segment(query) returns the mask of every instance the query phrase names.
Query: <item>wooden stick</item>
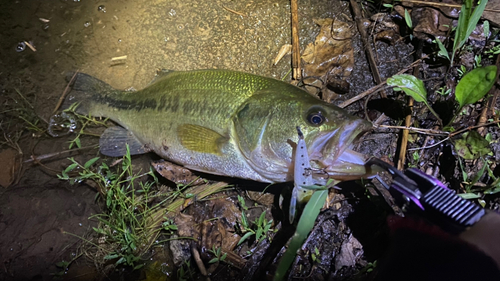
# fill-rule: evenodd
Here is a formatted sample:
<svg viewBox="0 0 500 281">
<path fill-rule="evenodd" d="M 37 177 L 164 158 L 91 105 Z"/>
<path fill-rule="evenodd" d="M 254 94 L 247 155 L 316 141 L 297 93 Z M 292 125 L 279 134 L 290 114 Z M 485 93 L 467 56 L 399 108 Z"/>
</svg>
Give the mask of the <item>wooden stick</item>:
<svg viewBox="0 0 500 281">
<path fill-rule="evenodd" d="M 495 120 L 497 121 L 490 122 L 485 124 L 472 126 L 450 133 L 449 138 L 450 136 L 450 138 L 454 136 L 477 128 L 482 127 L 490 126 L 491 125 L 500 123 L 500 120 Z"/>
<path fill-rule="evenodd" d="M 239 15 L 243 17 L 247 17 L 248 16 L 244 14 L 244 13 L 233 10 L 224 6 L 222 6 L 224 9 L 228 11 L 237 15 Z"/>
<path fill-rule="evenodd" d="M 397 164 L 397 169 L 402 170 L 404 169 L 404 165 L 406 160 L 407 142 L 408 142 L 409 130 L 404 128 L 401 141 L 401 146 Z M 411 112 L 414 110 L 410 110 L 412 111 L 407 115 L 405 119 L 405 124 L 408 128 L 411 124 L 412 113 Z M 411 97 L 409 97 L 408 105 L 411 109 L 413 108 L 414 99 Z"/>
<path fill-rule="evenodd" d="M 192 253 L 193 257 L 197 266 L 200 271 L 201 274 L 206 277 L 207 275 L 208 277 L 208 273 L 205 266 L 204 265 L 203 261 L 201 259 L 199 252 L 196 248 L 192 242 L 190 246 Z"/>
<path fill-rule="evenodd" d="M 293 72 L 292 76 L 294 80 L 298 80 L 301 78 L 300 57 L 300 47 L 299 43 L 298 24 L 299 26 L 298 19 L 298 7 L 297 0 L 291 0 L 291 18 L 292 40 L 292 66 Z"/>
<path fill-rule="evenodd" d="M 24 161 L 23 163 L 29 163 L 34 162 L 38 164 L 40 161 L 52 158 L 63 155 L 64 154 L 74 152 L 89 149 L 96 148 L 99 146 L 95 145 L 92 145 L 94 146 L 87 146 L 85 147 L 68 150 L 52 153 L 41 155 L 39 156 L 31 155 L 31 158 Z"/>
<path fill-rule="evenodd" d="M 403 0 L 400 2 L 405 2 L 415 4 L 421 4 L 430 6 L 443 7 L 461 8 L 462 5 L 454 4 L 441 3 L 433 2 L 420 1 L 408 0 Z M 485 9 L 485 11 L 500 13 L 500 10 L 490 9 Z"/>
<path fill-rule="evenodd" d="M 494 112 L 494 109 L 496 104 L 496 100 L 495 96 L 499 95 L 500 90 L 496 88 L 496 81 L 497 83 L 500 75 L 500 71 L 497 71 L 497 73 L 494 86 L 489 90 L 489 95 L 492 95 L 491 96 L 487 101 L 480 115 L 477 125 L 481 125 L 485 124 L 488 118 L 489 112 Z M 481 127 L 476 131 L 483 136 L 487 133 L 484 132 L 485 128 L 483 127 Z M 497 67 L 497 69 L 500 68 L 500 56 L 498 56 L 495 64 Z"/>
<path fill-rule="evenodd" d="M 386 83 L 386 81 L 383 81 L 383 82 L 350 99 L 345 101 L 339 105 L 338 106 L 342 108 L 343 108 L 367 96 L 381 89 Z M 412 68 L 423 60 L 429 57 L 427 56 L 429 55 L 424 55 L 422 58 L 414 62 L 397 73 L 398 74 L 402 74 Z"/>
<path fill-rule="evenodd" d="M 428 129 L 412 127 L 401 126 L 383 125 L 378 125 L 374 127 L 377 128 L 397 129 L 409 130 L 409 131 L 428 135 L 443 136 L 449 136 L 450 132 L 443 131 L 434 129 Z"/>
<path fill-rule="evenodd" d="M 25 41 L 24 42 L 26 45 L 27 46 L 34 52 L 36 52 L 37 51 L 35 47 L 31 44 L 29 43 L 31 42 Z"/>
<path fill-rule="evenodd" d="M 402 140 L 401 144 L 399 158 L 398 156 L 397 168 L 402 171 L 404 169 L 404 165 L 406 160 L 407 144 L 408 142 L 409 130 L 405 129 L 402 134 Z M 414 100 L 412 97 L 409 97 L 408 105 L 410 109 L 410 114 L 407 115 L 405 119 L 405 124 L 408 128 L 411 124 L 412 116 Z M 420 42 L 417 47 L 417 50 L 415 54 L 416 58 L 416 61 L 420 59 L 422 55 L 422 45 Z M 419 65 L 415 65 L 413 68 L 413 76 L 418 77 L 420 69 Z"/>
<path fill-rule="evenodd" d="M 368 39 L 368 35 L 365 28 L 361 11 L 358 4 L 355 0 L 350 0 L 350 2 L 359 33 L 360 33 L 362 41 L 372 74 L 376 84 L 381 84 L 382 80 L 375 61 L 374 57 L 375 57 L 372 49 Z M 379 94 L 383 98 L 387 97 L 385 90 Z"/>
<path fill-rule="evenodd" d="M 66 87 L 57 104 L 53 111 L 53 114 L 55 114 L 60 107 L 69 91 L 70 86 L 74 81 L 76 77 L 76 76 L 79 72 L 79 70 L 77 70 L 74 74 L 71 79 L 66 86 Z"/>
</svg>

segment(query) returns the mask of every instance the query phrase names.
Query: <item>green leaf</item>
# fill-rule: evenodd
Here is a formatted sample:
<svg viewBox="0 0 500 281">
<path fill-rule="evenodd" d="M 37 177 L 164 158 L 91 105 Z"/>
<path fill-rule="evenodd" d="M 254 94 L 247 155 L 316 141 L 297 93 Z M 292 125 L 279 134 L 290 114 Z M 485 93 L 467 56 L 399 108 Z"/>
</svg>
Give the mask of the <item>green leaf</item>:
<svg viewBox="0 0 500 281">
<path fill-rule="evenodd" d="M 414 98 L 415 101 L 419 102 L 423 102 L 427 104 L 427 93 L 424 86 L 423 82 L 414 76 L 406 74 L 399 75 L 395 75 L 387 80 L 387 85 L 401 88 L 406 94 Z"/>
<path fill-rule="evenodd" d="M 495 194 L 500 192 L 500 187 L 495 187 L 484 191 L 484 194 Z"/>
<path fill-rule="evenodd" d="M 93 158 L 89 160 L 84 164 L 84 168 L 87 169 L 95 163 L 100 157 L 97 157 Z"/>
<path fill-rule="evenodd" d="M 81 148 L 81 144 L 80 139 L 78 136 L 75 140 L 75 144 L 76 144 L 78 148 Z"/>
<path fill-rule="evenodd" d="M 259 225 L 259 227 L 264 225 L 265 216 L 266 212 L 264 212 L 266 211 L 262 212 L 258 220 L 257 225 L 258 227 Z"/>
<path fill-rule="evenodd" d="M 247 232 L 239 241 L 237 245 L 238 245 L 238 246 L 242 243 L 252 235 L 254 234 L 251 232 Z"/>
<path fill-rule="evenodd" d="M 262 228 L 258 228 L 255 235 L 256 235 L 256 238 L 254 238 L 258 241 L 259 241 L 263 233 L 263 229 Z"/>
<path fill-rule="evenodd" d="M 117 254 L 110 254 L 106 256 L 103 258 L 106 260 L 111 260 L 119 257 L 119 255 Z"/>
<path fill-rule="evenodd" d="M 244 211 L 243 210 L 241 216 L 241 220 L 242 226 L 245 228 L 243 229 L 248 229 L 249 227 L 248 221 L 246 215 Z"/>
<path fill-rule="evenodd" d="M 405 20 L 407 25 L 411 30 L 412 26 L 412 20 L 410 15 L 407 9 L 405 9 Z"/>
<path fill-rule="evenodd" d="M 264 233 L 267 233 L 272 225 L 272 220 L 270 221 L 265 225 L 264 229 Z"/>
<path fill-rule="evenodd" d="M 64 171 L 65 175 L 66 174 L 74 169 L 78 166 L 78 163 L 73 163 L 67 167 Z"/>
<path fill-rule="evenodd" d="M 464 38 L 463 36 L 463 40 L 467 40 L 476 27 L 483 13 L 485 8 L 488 1 L 489 0 L 481 0 L 479 4 L 474 10 L 471 15 L 468 22 L 466 32 Z"/>
<path fill-rule="evenodd" d="M 455 143 L 455 149 L 458 155 L 463 158 L 467 160 L 477 159 L 482 156 L 486 155 L 492 151 L 489 146 L 489 142 L 485 139 L 476 131 L 469 131 L 471 132 L 464 133 L 462 139 L 457 140 Z"/>
<path fill-rule="evenodd" d="M 485 8 L 488 1 L 486 0 L 482 0 L 479 5 L 478 5 L 471 14 L 472 6 L 472 0 L 465 0 L 465 5 L 462 5 L 455 34 L 451 62 L 453 64 L 454 57 L 457 50 L 461 48 L 465 43 L 475 28 Z"/>
<path fill-rule="evenodd" d="M 113 191 L 111 188 L 107 193 L 106 202 L 106 206 L 109 208 L 111 205 L 113 197 Z"/>
<path fill-rule="evenodd" d="M 328 186 L 311 185 L 301 185 L 299 186 L 305 189 L 312 190 L 319 190 L 328 189 Z"/>
<path fill-rule="evenodd" d="M 59 179 L 64 180 L 69 180 L 69 178 L 68 174 L 64 171 L 63 172 L 62 170 L 61 175 L 57 175 Z"/>
<path fill-rule="evenodd" d="M 450 58 L 448 52 L 443 44 L 440 40 L 440 39 L 436 37 L 435 40 L 439 48 L 438 56 L 446 58 L 449 60 L 450 60 Z"/>
<path fill-rule="evenodd" d="M 126 262 L 127 260 L 124 258 L 126 257 L 122 257 L 119 259 L 118 260 L 115 264 L 118 265 Z"/>
<path fill-rule="evenodd" d="M 247 208 L 244 198 L 242 196 L 238 195 L 238 200 L 243 210 L 248 210 L 248 206 Z"/>
<path fill-rule="evenodd" d="M 481 197 L 482 196 L 478 193 L 479 194 L 471 193 L 464 193 L 462 194 L 458 194 L 458 196 L 462 197 L 464 199 L 476 199 Z"/>
<path fill-rule="evenodd" d="M 464 0 L 463 3 L 464 3 L 461 8 L 457 29 L 457 31 L 460 30 L 459 39 L 460 47 L 464 44 L 467 39 L 466 32 L 469 25 L 469 21 L 471 16 L 472 10 L 473 0 Z M 460 21 L 460 16 L 462 16 L 462 21 Z"/>
<path fill-rule="evenodd" d="M 101 234 L 106 234 L 103 230 L 99 228 L 93 227 L 93 230 L 98 233 Z"/>
<path fill-rule="evenodd" d="M 139 264 L 134 267 L 133 270 L 136 270 L 141 268 L 146 264 L 143 263 L 141 264 Z"/>
<path fill-rule="evenodd" d="M 209 262 L 209 264 L 215 263 L 219 261 L 220 260 L 216 257 L 214 258 L 212 258 Z"/>
<path fill-rule="evenodd" d="M 460 108 L 468 104 L 472 104 L 476 102 L 485 96 L 492 87 L 494 85 L 497 71 L 497 67 L 494 65 L 475 69 L 466 74 L 460 81 L 457 86 L 455 92 L 456 100 L 459 102 Z"/>
</svg>

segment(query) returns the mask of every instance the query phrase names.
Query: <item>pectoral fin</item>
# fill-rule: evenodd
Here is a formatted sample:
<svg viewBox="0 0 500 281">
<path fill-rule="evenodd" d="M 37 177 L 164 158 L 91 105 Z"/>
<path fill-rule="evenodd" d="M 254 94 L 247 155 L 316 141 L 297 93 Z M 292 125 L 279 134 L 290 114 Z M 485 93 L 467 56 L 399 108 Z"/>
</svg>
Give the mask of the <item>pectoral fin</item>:
<svg viewBox="0 0 500 281">
<path fill-rule="evenodd" d="M 128 144 L 130 151 L 131 155 L 143 154 L 151 151 L 142 143 L 129 131 L 122 127 L 114 126 L 116 127 L 111 127 L 105 130 L 101 137 L 99 142 L 100 148 L 100 152 L 106 156 L 115 157 L 120 157 L 126 154 L 126 145 Z"/>
<path fill-rule="evenodd" d="M 179 126 L 177 131 L 179 139 L 182 145 L 186 148 L 190 150 L 199 152 L 215 154 L 218 155 L 222 153 L 221 150 L 222 145 L 228 141 L 228 139 L 220 134 L 210 129 L 201 126 L 188 124 L 184 124 Z"/>
</svg>

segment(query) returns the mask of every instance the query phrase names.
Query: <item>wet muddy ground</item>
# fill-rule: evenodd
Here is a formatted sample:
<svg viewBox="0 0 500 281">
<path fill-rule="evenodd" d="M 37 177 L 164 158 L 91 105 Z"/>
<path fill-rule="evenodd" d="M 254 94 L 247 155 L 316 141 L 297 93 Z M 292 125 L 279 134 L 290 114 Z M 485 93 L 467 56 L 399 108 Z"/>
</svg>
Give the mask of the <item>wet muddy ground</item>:
<svg viewBox="0 0 500 281">
<path fill-rule="evenodd" d="M 74 135 L 54 139 L 45 132 L 60 97 L 67 85 L 66 76 L 69 71 L 82 71 L 107 82 L 117 89 L 143 88 L 151 81 L 158 69 L 183 70 L 219 68 L 245 71 L 289 81 L 290 59 L 288 54 L 274 67 L 273 62 L 282 45 L 290 43 L 290 1 L 59 1 L 3 1 L 0 5 L 0 102 L 2 138 L 0 142 L 4 164 L 0 166 L 7 179 L 0 198 L 0 257 L 2 267 L 0 280 L 49 280 L 60 277 L 70 280 L 102 280 L 107 277 L 118 280 L 121 271 L 103 263 L 97 267 L 86 257 L 95 253 L 82 251 L 82 238 L 91 240 L 92 230 L 99 223 L 90 217 L 103 211 L 103 202 L 97 199 L 95 184 L 71 184 L 56 177 L 71 163 L 67 158 L 72 157 L 81 163 L 99 155 L 96 136 L 82 136 L 80 146 L 92 148 L 57 155 L 48 159 L 32 158 L 68 150 Z M 319 221 L 293 265 L 291 276 L 315 280 L 320 277 L 335 280 L 361 278 L 354 274 L 381 256 L 387 243 L 385 216 L 392 212 L 389 206 L 357 184 L 345 185 L 341 195 L 332 191 L 328 200 L 331 207 L 320 214 Z M 209 251 L 213 245 L 220 245 L 221 241 L 207 233 L 224 233 L 224 247 L 232 248 L 240 237 L 233 234 L 234 224 L 241 219 L 241 205 L 238 201 L 238 195 L 245 198 L 249 220 L 254 221 L 266 210 L 266 221 L 274 220 L 273 228 L 288 230 L 286 225 L 277 225 L 284 217 L 277 204 L 279 192 L 285 185 L 269 189 L 265 196 L 260 193 L 266 185 L 207 176 L 213 182 L 225 180 L 237 187 L 212 196 L 212 200 L 195 202 L 175 222 L 184 233 L 203 237 L 199 248 L 213 280 L 244 280 L 269 273 L 257 268 L 261 259 L 276 265 L 266 252 L 271 243 L 267 240 L 242 247 L 228 259 L 236 266 L 229 266 L 225 263 L 207 264 L 213 256 Z M 322 28 L 313 19 L 335 17 L 346 23 L 352 34 L 344 37 L 352 41 L 352 63 L 347 79 L 351 87 L 343 95 L 323 95 L 334 103 L 339 104 L 375 85 L 347 2 L 310 0 L 299 4 L 301 51 L 314 41 Z M 413 157 L 408 153 L 408 162 L 424 170 L 432 169 L 444 181 L 460 186 L 460 170 L 456 155 L 448 142 Z M 413 63 L 414 46 L 397 36 L 376 41 L 378 67 L 384 80 Z M 175 261 L 170 256 L 169 247 L 157 248 L 143 256 L 148 269 L 127 275 L 132 280 L 169 280 L 182 279 L 174 270 Z M 398 130 L 379 129 L 364 137 L 357 148 L 361 152 L 395 161 L 399 145 Z M 404 96 L 393 94 L 389 105 L 373 97 L 368 111 L 361 101 L 347 108 L 353 114 L 374 120 L 384 111 L 392 119 L 383 124 L 400 125 L 405 115 Z M 153 154 L 133 158 L 136 171 L 147 171 L 151 159 L 158 160 Z M 277 252 L 292 234 L 282 231 L 270 234 Z M 429 80 L 442 75 L 444 70 L 427 63 L 422 71 Z M 474 175 L 482 165 L 475 161 L 465 161 L 466 173 Z M 412 147 L 424 146 L 426 136 L 412 135 Z M 427 128 L 436 123 L 432 116 L 415 120 Z M 467 111 L 471 120 L 475 120 L 483 109 L 480 105 Z M 497 142 L 491 142 L 494 163 L 500 161 Z M 417 104 L 413 116 L 428 115 L 424 105 Z M 56 264 L 78 258 L 68 271 Z M 494 141 L 499 136 L 498 126 L 487 127 Z M 104 128 L 92 127 L 88 132 L 98 135 Z M 215 223 L 199 224 L 217 217 L 222 219 Z M 316 249 L 322 254 L 312 260 L 311 255 Z M 445 99 L 431 94 L 432 101 Z M 463 126 L 475 125 L 475 121 L 464 122 Z M 191 270 L 198 272 L 193 260 Z M 487 200 L 492 208 L 496 200 Z M 105 159 L 105 163 L 112 163 L 115 159 Z M 403 20 L 395 18 L 394 22 L 401 24 Z M 24 41 L 32 45 L 36 51 L 27 46 Z M 154 270 L 164 273 L 158 277 Z"/>
</svg>

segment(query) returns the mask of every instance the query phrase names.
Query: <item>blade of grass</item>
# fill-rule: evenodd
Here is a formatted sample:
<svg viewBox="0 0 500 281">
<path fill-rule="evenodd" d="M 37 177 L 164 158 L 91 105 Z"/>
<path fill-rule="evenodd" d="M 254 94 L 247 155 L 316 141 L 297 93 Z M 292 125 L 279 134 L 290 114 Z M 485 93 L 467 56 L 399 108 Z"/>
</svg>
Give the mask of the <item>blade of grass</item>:
<svg viewBox="0 0 500 281">
<path fill-rule="evenodd" d="M 282 259 L 279 264 L 278 268 L 273 279 L 275 281 L 283 280 L 287 271 L 295 258 L 297 251 L 302 245 L 305 240 L 312 229 L 321 209 L 325 202 L 328 194 L 328 190 L 319 190 L 314 192 L 309 201 L 305 207 L 303 212 L 299 220 L 295 234 L 293 236 L 289 246 Z"/>
</svg>

